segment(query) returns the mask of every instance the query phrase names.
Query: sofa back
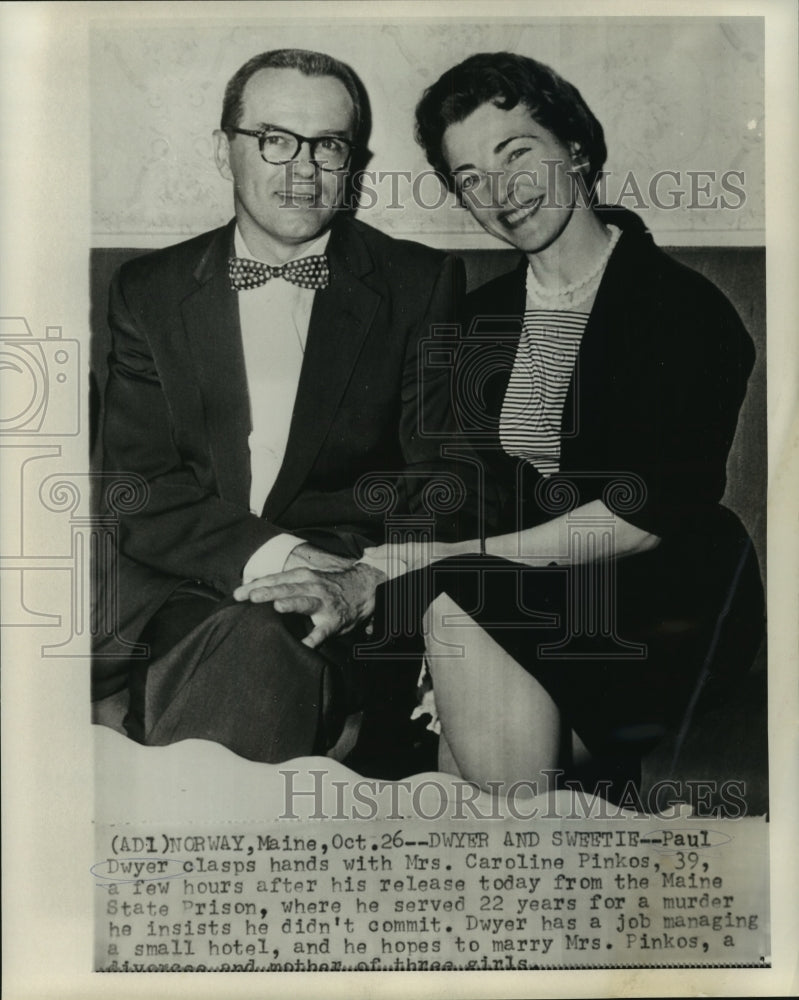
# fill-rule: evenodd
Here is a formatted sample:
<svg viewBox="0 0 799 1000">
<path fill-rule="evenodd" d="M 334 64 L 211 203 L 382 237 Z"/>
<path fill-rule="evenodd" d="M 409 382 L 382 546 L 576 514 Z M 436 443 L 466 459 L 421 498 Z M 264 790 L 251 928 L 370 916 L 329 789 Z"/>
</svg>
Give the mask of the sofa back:
<svg viewBox="0 0 799 1000">
<path fill-rule="evenodd" d="M 762 247 L 728 248 L 713 247 L 693 248 L 666 248 L 673 257 L 703 274 L 718 286 L 732 302 L 753 339 L 757 355 L 728 462 L 728 477 L 724 503 L 739 515 L 752 536 L 765 578 L 767 441 L 766 420 L 766 356 L 765 251 Z M 91 392 L 92 462 L 97 469 L 102 461 L 97 431 L 101 417 L 101 402 L 107 374 L 107 357 L 110 347 L 110 335 L 107 323 L 108 287 L 113 273 L 122 263 L 147 251 L 131 248 L 98 248 L 91 251 L 90 267 L 91 307 Z M 515 250 L 460 250 L 453 252 L 465 262 L 469 290 L 514 268 L 520 256 Z"/>
</svg>

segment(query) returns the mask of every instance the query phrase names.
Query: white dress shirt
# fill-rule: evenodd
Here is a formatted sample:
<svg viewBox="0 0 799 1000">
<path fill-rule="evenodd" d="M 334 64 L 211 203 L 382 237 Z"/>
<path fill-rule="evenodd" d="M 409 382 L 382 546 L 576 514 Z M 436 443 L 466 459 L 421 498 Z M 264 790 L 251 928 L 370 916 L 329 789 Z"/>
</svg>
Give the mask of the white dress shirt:
<svg viewBox="0 0 799 1000">
<path fill-rule="evenodd" d="M 257 288 L 238 292 L 239 314 L 249 398 L 252 429 L 249 438 L 251 475 L 250 510 L 260 516 L 267 497 L 276 480 L 284 458 L 316 290 L 303 288 L 282 278 L 273 278 Z M 300 537 L 286 533 L 269 540 L 249 558 L 242 575 L 242 582 L 247 583 L 262 576 L 281 571 L 290 551 L 304 540 Z M 324 253 L 330 234 L 326 233 L 310 245 L 305 245 L 295 259 Z M 235 234 L 235 252 L 238 257 L 256 259 L 249 251 L 237 226 Z"/>
</svg>

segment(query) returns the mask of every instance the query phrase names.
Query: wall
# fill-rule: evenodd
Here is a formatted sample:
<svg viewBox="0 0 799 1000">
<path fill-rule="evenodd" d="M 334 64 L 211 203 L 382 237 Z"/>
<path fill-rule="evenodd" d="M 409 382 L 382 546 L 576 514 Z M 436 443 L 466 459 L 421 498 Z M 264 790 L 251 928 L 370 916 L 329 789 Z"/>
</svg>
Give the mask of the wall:
<svg viewBox="0 0 799 1000">
<path fill-rule="evenodd" d="M 764 182 L 763 31 L 761 19 L 658 18 L 616 18 L 542 19 L 380 24 L 340 20 L 302 25 L 263 20 L 263 6 L 254 4 L 251 23 L 205 25 L 201 22 L 97 24 L 92 31 L 91 93 L 92 241 L 95 246 L 160 246 L 223 223 L 231 214 L 230 186 L 218 176 L 212 159 L 211 132 L 217 126 L 224 84 L 241 63 L 257 52 L 282 46 L 323 50 L 351 64 L 362 78 L 372 101 L 371 170 L 423 172 L 428 166 L 412 139 L 413 108 L 423 89 L 451 65 L 475 51 L 507 50 L 527 54 L 550 64 L 578 87 L 606 129 L 610 200 L 618 200 L 630 170 L 647 205 L 641 212 L 662 245 L 764 245 Z M 406 180 L 392 209 L 390 181 L 375 185 L 378 202 L 361 216 L 382 230 L 444 247 L 499 246 L 449 199 L 435 212 L 413 204 Z M 687 171 L 742 171 L 745 197 L 727 195 L 736 208 L 688 207 L 692 186 Z M 671 204 L 670 187 L 682 193 L 682 206 L 673 210 L 653 204 L 647 188 L 655 172 L 680 171 L 679 182 L 665 177 L 657 187 L 662 204 Z M 437 182 L 430 176 L 417 191 L 428 206 L 440 199 Z M 700 206 L 723 193 L 718 182 L 692 198 Z M 642 208 L 636 191 L 628 185 L 623 205 Z"/>
</svg>

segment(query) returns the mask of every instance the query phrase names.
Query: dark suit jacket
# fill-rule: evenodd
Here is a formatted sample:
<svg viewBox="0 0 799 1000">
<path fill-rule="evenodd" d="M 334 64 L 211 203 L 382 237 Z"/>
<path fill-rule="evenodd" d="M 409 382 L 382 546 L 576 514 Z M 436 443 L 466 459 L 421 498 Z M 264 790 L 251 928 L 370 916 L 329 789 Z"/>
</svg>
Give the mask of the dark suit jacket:
<svg viewBox="0 0 799 1000">
<path fill-rule="evenodd" d="M 494 477 L 504 485 L 505 503 L 495 531 L 514 531 L 553 517 L 558 482 L 567 479 L 577 490 L 570 507 L 601 497 L 628 521 L 667 540 L 733 526 L 734 516 L 719 505 L 726 485 L 726 461 L 755 356 L 751 340 L 730 302 L 712 283 L 659 250 L 637 215 L 622 209 L 603 208 L 599 215 L 621 228 L 623 234 L 609 262 L 586 327 L 564 405 L 561 444 L 561 474 L 545 482 L 531 465 L 505 455 L 499 441 L 499 417 L 519 339 L 525 304 L 526 257 L 515 271 L 488 283 L 469 296 L 470 334 L 459 351 L 458 400 L 474 398 L 461 387 L 477 382 L 476 372 L 482 372 L 482 393 L 479 414 L 462 405 L 458 409 L 459 422 L 487 458 Z"/>
<path fill-rule="evenodd" d="M 425 481 L 441 466 L 436 428 L 447 429 L 449 418 L 449 373 L 442 369 L 418 373 L 418 348 L 433 324 L 452 323 L 463 288 L 462 267 L 456 260 L 421 245 L 394 240 L 355 220 L 343 218 L 335 223 L 328 246 L 330 286 L 316 293 L 285 458 L 260 518 L 249 511 L 250 474 L 248 440 L 251 424 L 236 293 L 229 288 L 227 261 L 232 252 L 234 224 L 126 263 L 115 277 L 110 294 L 109 321 L 113 337 L 106 394 L 103 449 L 106 473 L 135 472 L 146 480 L 148 496 L 141 510 L 120 516 L 119 632 L 131 641 L 180 580 L 193 579 L 228 594 L 240 583 L 242 570 L 252 553 L 276 534 L 290 530 L 333 550 L 359 553 L 363 545 L 384 541 L 383 513 L 363 509 L 352 489 L 362 474 L 379 471 L 399 480 L 398 511 L 415 509 Z M 103 696 L 120 683 L 120 662 L 96 660 L 95 697 Z"/>
</svg>

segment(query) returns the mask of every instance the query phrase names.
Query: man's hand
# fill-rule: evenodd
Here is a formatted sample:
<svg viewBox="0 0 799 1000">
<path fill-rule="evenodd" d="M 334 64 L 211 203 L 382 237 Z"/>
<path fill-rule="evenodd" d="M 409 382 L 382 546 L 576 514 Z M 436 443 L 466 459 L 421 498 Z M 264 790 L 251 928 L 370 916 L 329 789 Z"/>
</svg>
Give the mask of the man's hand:
<svg viewBox="0 0 799 1000">
<path fill-rule="evenodd" d="M 285 570 L 281 573 L 264 577 L 236 589 L 233 596 L 238 601 L 249 600 L 254 603 L 274 602 L 274 609 L 281 613 L 299 613 L 311 616 L 314 628 L 301 642 L 314 649 L 332 635 L 347 633 L 372 615 L 375 605 L 375 592 L 378 585 L 386 579 L 385 574 L 370 566 L 359 564 L 347 568 L 328 571 L 305 568 Z"/>
</svg>

